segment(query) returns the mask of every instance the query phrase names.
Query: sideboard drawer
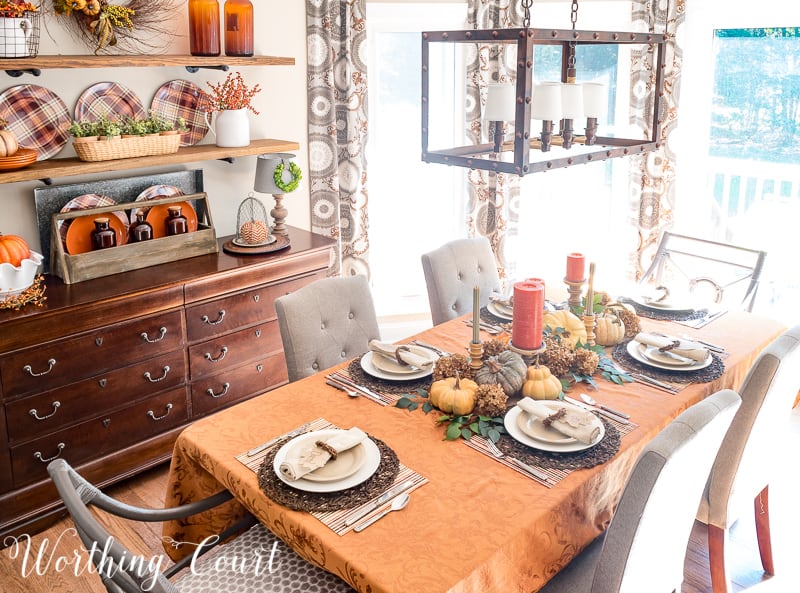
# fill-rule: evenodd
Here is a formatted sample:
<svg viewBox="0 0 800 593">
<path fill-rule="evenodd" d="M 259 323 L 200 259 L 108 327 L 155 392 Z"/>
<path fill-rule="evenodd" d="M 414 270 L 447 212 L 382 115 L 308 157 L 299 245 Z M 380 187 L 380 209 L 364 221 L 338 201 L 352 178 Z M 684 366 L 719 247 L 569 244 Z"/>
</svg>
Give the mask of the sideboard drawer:
<svg viewBox="0 0 800 593">
<path fill-rule="evenodd" d="M 283 354 L 279 353 L 254 361 L 233 369 L 201 379 L 193 383 L 191 387 L 192 419 L 217 411 L 249 396 L 263 392 L 288 382 L 288 374 Z"/>
<path fill-rule="evenodd" d="M 282 344 L 277 321 L 274 320 L 194 345 L 189 347 L 190 374 L 192 382 L 201 377 L 217 373 L 223 370 L 232 368 L 250 360 L 282 351 Z"/>
<path fill-rule="evenodd" d="M 0 359 L 0 371 L 6 399 L 12 396 L 48 390 L 116 368 L 181 348 L 184 344 L 183 333 L 183 319 L 181 311 L 171 312 L 104 327 L 92 332 L 16 352 Z"/>
<path fill-rule="evenodd" d="M 12 469 L 15 487 L 46 478 L 46 465 L 55 458 L 64 458 L 73 466 L 118 450 L 188 422 L 187 397 L 186 387 L 180 387 L 109 414 L 105 414 L 30 442 L 11 448 Z"/>
<path fill-rule="evenodd" d="M 187 324 L 187 336 L 190 343 L 223 334 L 251 324 L 276 318 L 274 299 L 297 289 L 309 283 L 315 277 L 309 276 L 273 284 L 264 285 L 248 291 L 235 294 L 186 308 Z"/>
<path fill-rule="evenodd" d="M 9 440 L 13 442 L 31 439 L 47 432 L 54 431 L 89 417 L 127 405 L 132 402 L 150 397 L 156 393 L 184 384 L 186 379 L 185 351 L 180 350 L 112 371 L 60 388 L 12 401 L 6 405 Z"/>
</svg>

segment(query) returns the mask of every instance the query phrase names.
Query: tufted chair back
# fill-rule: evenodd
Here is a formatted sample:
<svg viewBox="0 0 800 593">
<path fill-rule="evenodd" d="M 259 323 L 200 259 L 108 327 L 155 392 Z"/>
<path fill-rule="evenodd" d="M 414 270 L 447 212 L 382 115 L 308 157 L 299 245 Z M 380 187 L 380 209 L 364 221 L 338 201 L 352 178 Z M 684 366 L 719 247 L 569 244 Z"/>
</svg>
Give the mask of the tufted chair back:
<svg viewBox="0 0 800 593">
<path fill-rule="evenodd" d="M 481 307 L 486 305 L 492 292 L 501 290 L 500 281 L 495 257 L 488 239 L 484 237 L 455 240 L 421 256 L 422 265 L 426 282 L 433 324 L 437 325 L 472 311 L 473 287 L 480 286 Z"/>
<path fill-rule="evenodd" d="M 370 339 L 381 339 L 373 300 L 367 278 L 361 275 L 345 277 L 335 277 L 318 280 L 296 291 L 274 300 L 290 381 L 298 380 L 368 351 Z"/>
</svg>

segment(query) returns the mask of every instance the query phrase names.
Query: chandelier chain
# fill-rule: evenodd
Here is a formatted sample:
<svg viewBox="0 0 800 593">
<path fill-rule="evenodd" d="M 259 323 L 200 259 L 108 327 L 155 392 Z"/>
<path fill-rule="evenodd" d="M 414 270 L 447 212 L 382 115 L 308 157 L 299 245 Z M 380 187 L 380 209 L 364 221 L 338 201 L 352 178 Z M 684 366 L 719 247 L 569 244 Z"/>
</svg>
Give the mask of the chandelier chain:
<svg viewBox="0 0 800 593">
<path fill-rule="evenodd" d="M 572 29 L 575 30 L 577 21 L 578 9 L 578 0 L 572 0 L 571 7 L 571 19 Z"/>
<path fill-rule="evenodd" d="M 523 26 L 526 30 L 530 25 L 530 9 L 533 3 L 533 0 L 521 0 L 521 5 L 524 10 L 523 22 Z"/>
</svg>

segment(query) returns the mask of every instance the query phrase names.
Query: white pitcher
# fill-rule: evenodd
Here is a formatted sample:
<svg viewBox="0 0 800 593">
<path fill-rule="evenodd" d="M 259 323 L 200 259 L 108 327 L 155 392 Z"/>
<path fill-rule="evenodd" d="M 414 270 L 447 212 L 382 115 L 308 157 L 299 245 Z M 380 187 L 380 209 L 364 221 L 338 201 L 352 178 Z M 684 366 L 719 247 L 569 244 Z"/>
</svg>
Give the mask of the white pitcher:
<svg viewBox="0 0 800 593">
<path fill-rule="evenodd" d="M 237 147 L 248 146 L 250 143 L 250 135 L 249 122 L 247 114 L 248 109 L 246 108 L 235 110 L 224 110 L 215 112 L 216 116 L 214 119 L 213 125 L 208 112 L 205 113 L 205 118 L 210 130 L 215 137 L 217 146 L 222 147 Z"/>
<path fill-rule="evenodd" d="M 3 57 L 26 57 L 30 55 L 28 44 L 29 39 L 33 31 L 32 23 L 28 18 L 22 17 L 6 17 L 0 19 L 0 54 Z"/>
</svg>

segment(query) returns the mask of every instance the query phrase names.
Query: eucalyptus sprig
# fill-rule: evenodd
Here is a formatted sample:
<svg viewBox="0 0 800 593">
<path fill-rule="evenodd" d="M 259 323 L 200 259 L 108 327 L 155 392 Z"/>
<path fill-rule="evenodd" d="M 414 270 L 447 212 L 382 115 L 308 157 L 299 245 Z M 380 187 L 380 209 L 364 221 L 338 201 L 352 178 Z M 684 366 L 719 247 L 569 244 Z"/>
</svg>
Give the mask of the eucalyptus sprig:
<svg viewBox="0 0 800 593">
<path fill-rule="evenodd" d="M 503 423 L 503 418 L 497 417 L 491 417 L 471 414 L 462 416 L 450 415 L 442 415 L 437 420 L 437 424 L 442 424 L 447 423 L 445 436 L 445 440 L 457 440 L 459 437 L 469 441 L 473 436 L 478 435 L 488 439 L 492 442 L 496 442 L 500 439 L 501 435 L 506 433 Z"/>
<path fill-rule="evenodd" d="M 402 396 L 396 403 L 396 407 L 409 410 L 411 413 L 421 406 L 423 412 L 427 414 L 434 409 L 428 398 L 429 396 L 427 391 L 423 389 L 419 389 L 413 394 L 409 393 Z"/>
<path fill-rule="evenodd" d="M 634 382 L 634 379 L 627 373 L 621 370 L 614 365 L 613 361 L 606 356 L 601 354 L 598 368 L 601 372 L 601 376 L 608 381 L 621 385 Z"/>
</svg>

